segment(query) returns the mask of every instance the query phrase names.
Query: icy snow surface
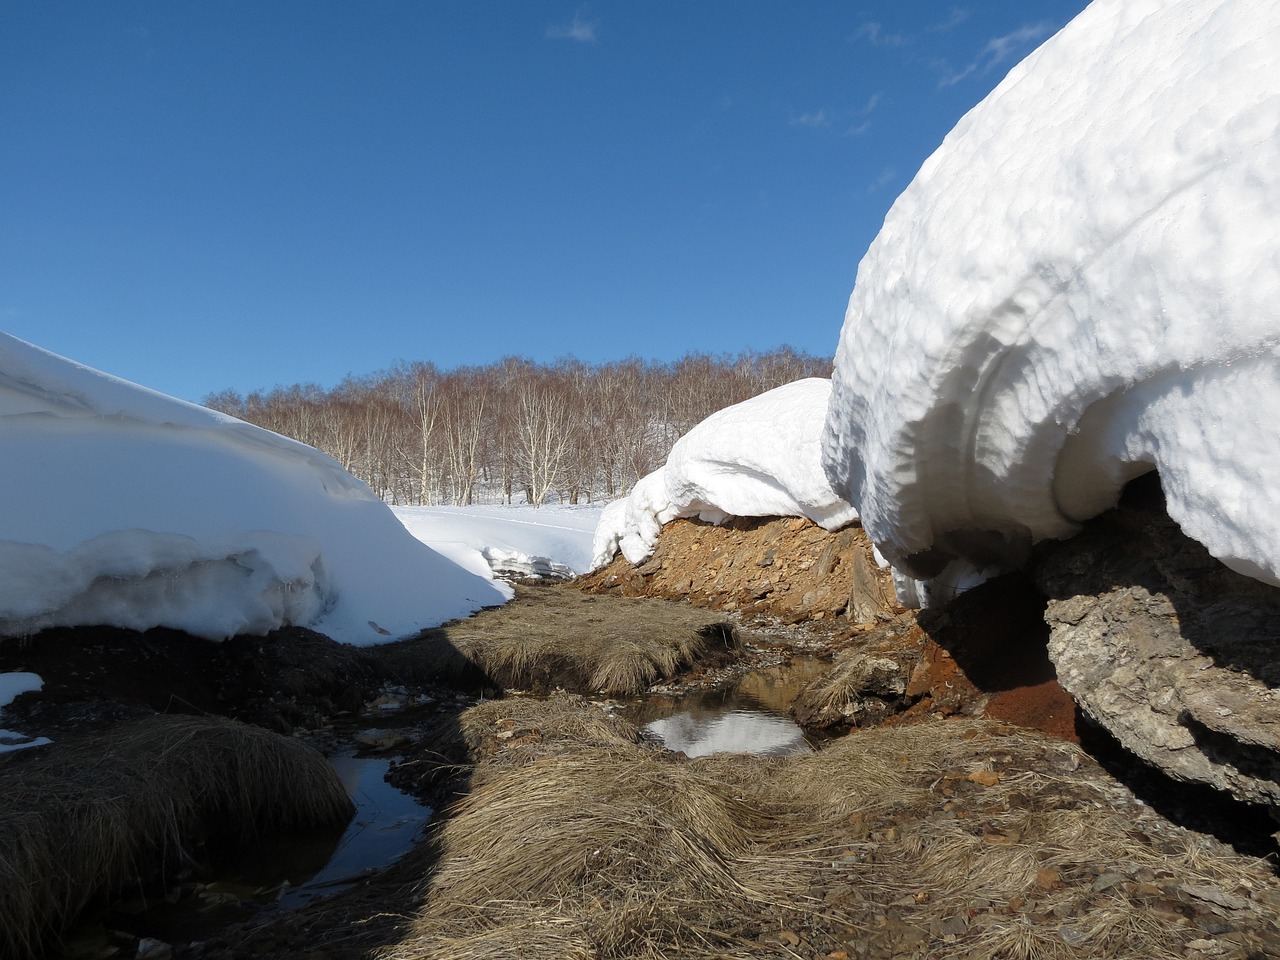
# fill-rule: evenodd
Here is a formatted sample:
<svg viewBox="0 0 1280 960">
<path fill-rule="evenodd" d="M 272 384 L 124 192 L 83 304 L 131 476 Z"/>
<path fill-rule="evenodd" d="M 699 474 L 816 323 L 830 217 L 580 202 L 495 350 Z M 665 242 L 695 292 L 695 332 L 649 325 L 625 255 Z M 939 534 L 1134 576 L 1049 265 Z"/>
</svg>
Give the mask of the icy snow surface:
<svg viewBox="0 0 1280 960">
<path fill-rule="evenodd" d="M 544 505 L 536 509 L 527 505 L 421 506 L 392 506 L 394 513 L 415 537 L 463 567 L 486 576 L 491 573 L 527 577 L 566 577 L 587 572 L 590 568 L 592 536 L 604 507 L 596 504 L 573 506 Z"/>
<path fill-rule="evenodd" d="M 43 680 L 39 675 L 27 672 L 0 673 L 0 716 L 5 708 L 20 694 L 42 690 Z M 26 748 L 47 744 L 51 742 L 47 737 L 32 738 L 20 733 L 5 729 L 0 729 L 0 754 Z"/>
<path fill-rule="evenodd" d="M 1269 583 L 1280 583 L 1280 441 L 1275 427 L 1280 395 L 1280 4 L 1270 0 L 1099 0 L 1012 71 L 989 97 L 962 119 L 895 204 L 858 270 L 839 345 L 823 459 L 835 488 L 857 506 L 867 531 L 887 560 L 916 578 L 935 578 L 954 557 L 952 572 L 1015 565 L 1033 540 L 1070 536 L 1080 522 L 1112 505 L 1126 480 L 1158 466 L 1172 517 L 1225 564 Z"/>
<path fill-rule="evenodd" d="M 830 380 L 811 378 L 787 384 L 713 414 L 693 428 L 675 444 L 664 467 L 639 480 L 627 499 L 613 502 L 606 507 L 595 533 L 592 568 L 607 564 L 619 549 L 630 562 L 639 563 L 651 553 L 662 525 L 680 517 L 697 517 L 717 524 L 732 516 L 804 516 L 832 531 L 857 520 L 857 513 L 834 492 L 821 467 L 820 438 L 831 388 Z"/>
<path fill-rule="evenodd" d="M 165 625 L 215 640 L 239 633 L 263 634 L 284 624 L 307 625 L 342 641 L 367 645 L 403 635 L 508 599 L 507 589 L 444 558 L 412 537 L 368 487 L 314 449 L 218 413 L 168 397 L 67 360 L 0 333 L 0 447 L 6 452 L 0 520 L 0 635 L 22 635 L 53 625 L 103 624 L 136 629 Z"/>
</svg>

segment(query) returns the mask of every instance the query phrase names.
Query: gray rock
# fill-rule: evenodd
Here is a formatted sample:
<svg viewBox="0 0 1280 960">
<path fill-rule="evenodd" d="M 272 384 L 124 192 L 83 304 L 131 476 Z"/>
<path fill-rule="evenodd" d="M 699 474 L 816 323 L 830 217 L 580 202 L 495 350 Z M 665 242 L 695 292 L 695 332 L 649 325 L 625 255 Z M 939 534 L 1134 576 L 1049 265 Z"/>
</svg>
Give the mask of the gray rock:
<svg viewBox="0 0 1280 960">
<path fill-rule="evenodd" d="M 1045 616 L 1051 630 L 1049 651 L 1062 686 L 1130 751 L 1178 778 L 1205 782 L 1247 800 L 1280 806 L 1280 590 L 1229 570 L 1188 537 L 1165 515 L 1158 493 L 1150 493 L 1091 522 L 1075 539 L 1041 546 L 1031 568 L 1037 584 L 1050 598 Z"/>
<path fill-rule="evenodd" d="M 857 623 L 863 623 L 890 619 L 900 608 L 892 587 L 892 581 L 879 570 L 872 556 L 870 546 L 864 544 L 852 554 L 852 588 L 845 616 Z"/>
</svg>

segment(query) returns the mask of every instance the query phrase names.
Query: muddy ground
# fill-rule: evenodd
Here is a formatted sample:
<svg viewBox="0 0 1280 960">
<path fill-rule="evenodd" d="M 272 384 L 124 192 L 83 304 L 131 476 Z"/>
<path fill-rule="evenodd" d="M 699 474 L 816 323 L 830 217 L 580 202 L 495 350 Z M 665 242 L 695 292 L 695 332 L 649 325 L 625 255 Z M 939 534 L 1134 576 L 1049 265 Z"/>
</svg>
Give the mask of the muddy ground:
<svg viewBox="0 0 1280 960">
<path fill-rule="evenodd" d="M 806 591 L 791 591 L 791 611 L 782 617 L 753 597 L 746 612 L 629 596 L 598 577 L 588 584 L 523 586 L 511 604 L 383 648 L 353 649 L 301 629 L 213 644 L 170 631 L 56 630 L 0 647 L 0 671 L 31 670 L 45 678 L 44 691 L 24 696 L 5 712 L 5 726 L 65 741 L 157 712 L 216 714 L 259 725 L 331 752 L 355 749 L 395 757 L 389 779 L 438 810 L 431 836 L 395 864 L 332 898 L 284 915 L 269 905 L 273 891 L 218 888 L 202 866 L 226 851 L 193 850 L 189 867 L 109 894 L 48 955 L 69 957 L 344 958 L 454 956 L 706 956 L 817 957 L 1110 956 L 1263 957 L 1280 955 L 1280 888 L 1268 863 L 1273 825 L 1258 811 L 1179 787 L 1135 765 L 1088 728 L 1057 685 L 1043 652 L 1043 620 L 1021 584 L 994 582 L 941 614 L 920 617 L 888 609 L 870 626 L 838 615 L 847 598 L 822 597 L 822 618 L 795 616 Z M 798 871 L 780 891 L 672 912 L 645 906 L 652 921 L 614 929 L 600 919 L 618 914 L 614 887 L 576 902 L 565 890 L 497 891 L 463 923 L 437 906 L 478 855 L 458 848 L 447 827 L 461 803 L 471 816 L 511 778 L 531 804 L 561 766 L 605 764 L 611 781 L 641 770 L 759 812 L 760 824 L 714 856 L 748 873 L 774 857 Z M 687 759 L 644 740 L 626 718 L 626 703 L 639 688 L 678 697 L 686 690 L 728 685 L 803 658 L 831 665 L 794 705 L 795 716 L 832 739 L 816 760 Z M 860 804 L 844 801 L 864 788 L 840 779 L 871 760 L 878 743 L 927 723 L 930 761 L 889 771 Z M 230 924 L 186 939 L 170 930 L 150 938 L 141 905 L 167 900 L 230 903 Z M 1012 888 L 976 889 L 961 867 L 1016 854 L 1000 874 L 1027 872 Z M 1111 851 L 1049 835 L 1051 826 L 1073 817 L 1110 842 Z M 957 863 L 958 876 L 898 869 L 939 859 Z M 601 869 L 567 879 L 567 890 L 585 892 Z M 664 821 L 667 833 L 697 833 L 678 820 Z M 1114 835 L 1118 815 L 1126 826 L 1122 852 Z M 619 666 L 603 654 L 627 650 Z"/>
</svg>

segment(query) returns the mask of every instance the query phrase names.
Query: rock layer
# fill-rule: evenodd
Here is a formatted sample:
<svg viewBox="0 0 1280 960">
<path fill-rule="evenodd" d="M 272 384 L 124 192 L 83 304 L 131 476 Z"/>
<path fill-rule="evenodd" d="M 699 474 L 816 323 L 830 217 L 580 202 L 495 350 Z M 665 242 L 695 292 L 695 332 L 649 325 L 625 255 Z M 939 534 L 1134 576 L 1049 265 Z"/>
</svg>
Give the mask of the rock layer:
<svg viewBox="0 0 1280 960">
<path fill-rule="evenodd" d="M 1280 663 L 1276 657 L 1276 639 L 1280 634 L 1280 591 L 1227 569 L 1168 518 L 1158 493 L 1149 489 L 1091 523 L 1071 541 L 1044 545 L 1033 566 L 1035 580 L 1050 598 L 1045 615 L 1051 630 L 1049 649 L 1062 685 L 1129 750 L 1177 778 L 1204 782 L 1251 801 L 1280 805 Z"/>
</svg>

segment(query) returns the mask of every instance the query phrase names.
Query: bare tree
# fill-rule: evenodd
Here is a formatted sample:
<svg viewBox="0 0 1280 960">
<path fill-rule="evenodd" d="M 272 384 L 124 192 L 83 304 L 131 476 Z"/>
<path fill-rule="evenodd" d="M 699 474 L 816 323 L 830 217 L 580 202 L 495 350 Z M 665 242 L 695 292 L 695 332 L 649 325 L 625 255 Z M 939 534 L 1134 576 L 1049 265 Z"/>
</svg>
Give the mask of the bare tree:
<svg viewBox="0 0 1280 960">
<path fill-rule="evenodd" d="M 715 411 L 797 378 L 830 375 L 832 361 L 783 347 L 767 353 L 744 352 L 734 356 L 689 355 L 668 365 L 632 358 L 595 367 L 569 358 L 547 367 L 513 356 L 491 365 L 442 372 L 428 362 L 402 364 L 381 373 L 348 378 L 329 391 L 311 383 L 240 395 L 230 389 L 206 396 L 205 405 L 306 442 L 328 453 L 391 502 L 473 502 L 479 493 L 511 502 L 517 488 L 536 506 L 554 492 L 570 501 L 623 495 L 640 478 L 661 464 L 680 435 Z"/>
<path fill-rule="evenodd" d="M 536 507 L 544 503 L 547 495 L 563 483 L 571 449 L 580 421 L 580 411 L 574 409 L 571 392 L 567 390 L 563 377 L 554 372 L 542 372 L 517 384 L 515 396 L 513 434 L 527 501 Z"/>
</svg>

